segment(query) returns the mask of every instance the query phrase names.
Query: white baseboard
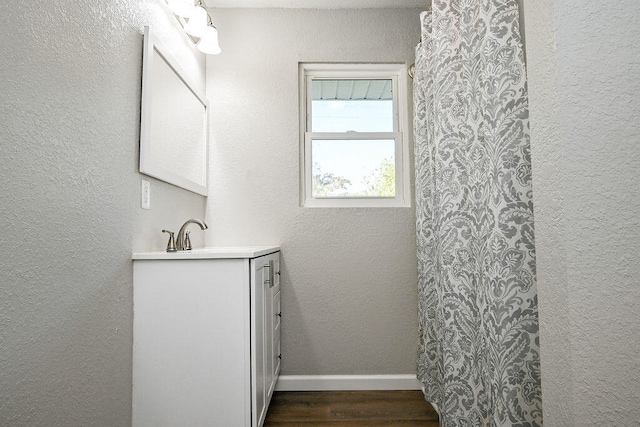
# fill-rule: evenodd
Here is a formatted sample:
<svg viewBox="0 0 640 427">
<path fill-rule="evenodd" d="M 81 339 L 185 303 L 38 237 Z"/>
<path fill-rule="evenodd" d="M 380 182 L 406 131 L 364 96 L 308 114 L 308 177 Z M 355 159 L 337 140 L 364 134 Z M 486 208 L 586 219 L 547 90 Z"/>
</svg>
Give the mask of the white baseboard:
<svg viewBox="0 0 640 427">
<path fill-rule="evenodd" d="M 408 374 L 406 375 L 284 375 L 280 376 L 277 382 L 275 391 L 326 391 L 349 390 L 421 390 L 422 386 L 415 374 Z"/>
</svg>

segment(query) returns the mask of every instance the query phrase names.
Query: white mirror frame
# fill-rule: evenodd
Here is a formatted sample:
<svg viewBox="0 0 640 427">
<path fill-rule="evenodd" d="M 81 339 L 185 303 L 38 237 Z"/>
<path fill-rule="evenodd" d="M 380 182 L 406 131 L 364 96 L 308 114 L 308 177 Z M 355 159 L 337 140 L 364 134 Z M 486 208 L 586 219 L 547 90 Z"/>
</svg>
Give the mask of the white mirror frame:
<svg viewBox="0 0 640 427">
<path fill-rule="evenodd" d="M 144 30 L 144 42 L 142 80 L 141 119 L 140 142 L 140 158 L 139 167 L 140 173 L 153 177 L 204 196 L 208 195 L 207 181 L 208 125 L 208 115 L 209 103 L 204 93 L 192 82 L 187 74 L 168 53 L 151 32 L 147 25 Z M 185 85 L 203 107 L 203 113 L 204 117 L 201 142 L 202 165 L 193 165 L 202 169 L 201 179 L 197 181 L 169 170 L 154 158 L 154 142 L 151 137 L 153 110 L 161 107 L 153 103 L 152 79 L 154 68 L 154 52 L 159 53 L 156 57 L 162 58 L 169 67 Z"/>
</svg>

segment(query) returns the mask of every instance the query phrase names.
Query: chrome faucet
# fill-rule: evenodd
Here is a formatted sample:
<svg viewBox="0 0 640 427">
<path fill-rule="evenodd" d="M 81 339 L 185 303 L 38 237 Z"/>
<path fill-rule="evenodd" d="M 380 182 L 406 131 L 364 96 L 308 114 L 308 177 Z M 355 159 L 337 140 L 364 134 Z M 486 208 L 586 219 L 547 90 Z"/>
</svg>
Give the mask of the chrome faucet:
<svg viewBox="0 0 640 427">
<path fill-rule="evenodd" d="M 185 239 L 185 232 L 186 228 L 190 223 L 194 223 L 198 225 L 203 230 L 205 230 L 209 227 L 202 220 L 196 219 L 189 219 L 183 224 L 178 233 L 176 240 L 176 247 L 178 251 L 191 250 L 190 240 L 188 236 L 188 231 Z"/>
</svg>

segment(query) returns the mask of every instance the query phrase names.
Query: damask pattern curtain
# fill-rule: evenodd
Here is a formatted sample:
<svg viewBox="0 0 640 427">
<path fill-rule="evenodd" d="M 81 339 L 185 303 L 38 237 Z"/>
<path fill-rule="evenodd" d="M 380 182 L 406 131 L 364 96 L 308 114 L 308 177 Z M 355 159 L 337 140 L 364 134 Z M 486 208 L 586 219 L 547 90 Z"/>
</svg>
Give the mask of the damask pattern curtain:
<svg viewBox="0 0 640 427">
<path fill-rule="evenodd" d="M 439 408 L 442 426 L 542 426 L 537 301 L 527 93 L 524 60 L 519 30 L 518 9 L 515 0 L 433 0 L 431 11 L 421 14 L 422 42 L 417 46 L 414 79 L 414 116 L 420 341 L 418 360 L 418 377 L 423 382 L 426 399 Z"/>
</svg>

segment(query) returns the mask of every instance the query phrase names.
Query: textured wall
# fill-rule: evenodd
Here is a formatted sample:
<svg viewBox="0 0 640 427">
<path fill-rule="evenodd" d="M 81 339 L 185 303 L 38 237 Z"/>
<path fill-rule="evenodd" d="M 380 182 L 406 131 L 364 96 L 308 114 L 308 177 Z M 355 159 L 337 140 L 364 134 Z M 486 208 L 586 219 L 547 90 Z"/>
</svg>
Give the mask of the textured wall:
<svg viewBox="0 0 640 427">
<path fill-rule="evenodd" d="M 527 46 L 527 58 L 534 195 L 537 268 L 541 344 L 541 354 L 544 420 L 546 425 L 568 426 L 572 425 L 571 411 L 573 406 L 573 381 L 571 373 L 571 355 L 569 323 L 569 304 L 567 294 L 566 252 L 564 215 L 563 166 L 560 139 L 560 123 L 556 69 L 557 65 L 552 0 L 542 0 L 535 2 L 527 2 L 525 7 Z"/>
<path fill-rule="evenodd" d="M 558 46 L 558 82 L 560 102 L 563 107 L 562 141 L 565 177 L 565 201 L 568 283 L 575 400 L 574 413 L 576 425 L 637 425 L 640 415 L 640 372 L 637 356 L 640 352 L 639 316 L 640 294 L 640 260 L 638 254 L 638 243 L 640 239 L 640 168 L 640 73 L 640 3 L 634 0 L 593 2 L 576 7 L 574 2 L 563 0 L 556 3 L 556 34 Z"/>
<path fill-rule="evenodd" d="M 640 157 L 640 105 L 637 100 L 640 95 L 640 48 L 637 43 L 640 33 L 640 3 L 633 1 L 603 1 L 576 6 L 574 1 L 527 2 L 526 11 L 530 90 L 534 187 L 536 202 L 536 238 L 538 247 L 543 386 L 546 426 L 620 425 L 636 425 L 640 416 L 640 371 L 637 366 L 637 355 L 640 351 L 638 306 L 640 302 L 640 263 L 638 259 L 640 192 L 638 185 Z"/>
<path fill-rule="evenodd" d="M 282 342 L 284 356 L 282 375 L 344 374 L 410 374 L 415 372 L 417 340 L 417 306 L 414 208 L 342 209 L 300 208 L 299 200 L 298 62 L 413 62 L 413 49 L 419 38 L 419 10 L 356 10 L 213 9 L 213 18 L 220 31 L 222 54 L 208 59 L 208 90 L 212 106 L 211 189 L 207 210 L 212 228 L 207 237 L 207 245 L 248 244 L 281 244 L 283 251 L 282 304 L 283 313 Z"/>
<path fill-rule="evenodd" d="M 142 26 L 150 24 L 200 82 L 204 82 L 204 58 L 193 54 L 160 1 L 54 1 L 0 2 L 0 146 L 0 379 L 0 426 L 123 426 L 130 425 L 131 408 L 132 285 L 131 250 L 162 249 L 161 227 L 177 228 L 187 217 L 204 215 L 205 199 L 161 182 L 152 180 L 152 211 L 140 210 L 140 176 L 137 172 L 142 42 Z"/>
</svg>

